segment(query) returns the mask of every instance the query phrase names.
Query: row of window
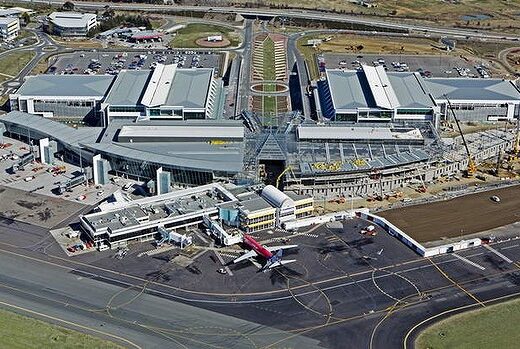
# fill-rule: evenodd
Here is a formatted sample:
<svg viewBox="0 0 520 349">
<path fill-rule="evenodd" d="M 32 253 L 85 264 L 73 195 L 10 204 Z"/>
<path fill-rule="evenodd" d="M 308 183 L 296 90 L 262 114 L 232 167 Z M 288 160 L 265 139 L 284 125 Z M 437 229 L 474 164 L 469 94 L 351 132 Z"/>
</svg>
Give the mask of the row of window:
<svg viewBox="0 0 520 349">
<path fill-rule="evenodd" d="M 274 214 L 269 214 L 267 215 L 258 217 L 251 219 L 246 219 L 246 224 L 248 224 L 248 225 L 257 223 L 265 221 L 273 220 L 274 218 Z"/>
<path fill-rule="evenodd" d="M 297 205 L 296 208 L 298 210 L 309 207 L 313 206 L 313 202 L 307 202 L 309 203 L 300 204 L 302 205 Z"/>
<path fill-rule="evenodd" d="M 144 110 L 144 108 L 140 106 L 110 106 L 109 109 L 109 111 L 113 113 L 120 112 L 143 112 Z"/>
</svg>

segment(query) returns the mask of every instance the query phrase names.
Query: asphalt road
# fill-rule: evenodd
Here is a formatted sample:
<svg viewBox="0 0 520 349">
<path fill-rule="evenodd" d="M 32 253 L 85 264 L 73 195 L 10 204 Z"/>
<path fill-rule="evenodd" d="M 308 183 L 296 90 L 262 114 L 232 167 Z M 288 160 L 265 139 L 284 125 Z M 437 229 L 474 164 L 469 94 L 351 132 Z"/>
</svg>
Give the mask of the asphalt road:
<svg viewBox="0 0 520 349">
<path fill-rule="evenodd" d="M 33 45 L 21 48 L 17 48 L 0 53 L 0 56 L 9 54 L 18 51 L 33 51 L 35 54 L 34 58 L 24 67 L 20 71 L 15 77 L 0 83 L 0 95 L 11 93 L 13 90 L 18 88 L 23 82 L 25 77 L 31 72 L 41 59 L 55 51 L 59 50 L 63 50 L 63 48 L 55 43 L 47 34 L 37 30 L 27 30 L 31 31 L 37 38 L 37 43 Z"/>
<path fill-rule="evenodd" d="M 252 43 L 253 33 L 253 22 L 250 20 L 246 20 L 244 27 L 244 40 L 242 48 L 236 51 L 240 60 L 240 67 L 237 84 L 237 93 L 236 114 L 240 113 L 243 110 L 249 110 L 249 96 L 250 92 L 249 88 L 251 64 Z"/>
<path fill-rule="evenodd" d="M 162 11 L 166 10 L 175 11 L 185 11 L 228 13 L 235 13 L 245 15 L 261 17 L 275 17 L 281 15 L 285 17 L 299 18 L 313 20 L 331 20 L 341 22 L 380 26 L 387 28 L 394 28 L 443 34 L 458 37 L 464 37 L 469 36 L 477 38 L 508 40 L 518 40 L 519 36 L 508 34 L 495 33 L 478 30 L 467 30 L 455 28 L 447 28 L 418 24 L 411 24 L 395 21 L 383 20 L 370 18 L 359 16 L 341 15 L 332 13 L 301 10 L 284 9 L 282 13 L 280 9 L 259 9 L 243 8 L 208 6 L 195 6 L 167 5 L 127 4 L 91 2 L 83 1 L 76 4 L 77 7 L 88 9 L 102 9 L 108 4 L 112 9 L 131 10 L 137 9 L 141 11 Z M 66 1 L 60 0 L 17 0 L 18 3 L 41 3 L 48 4 L 61 5 Z"/>
</svg>

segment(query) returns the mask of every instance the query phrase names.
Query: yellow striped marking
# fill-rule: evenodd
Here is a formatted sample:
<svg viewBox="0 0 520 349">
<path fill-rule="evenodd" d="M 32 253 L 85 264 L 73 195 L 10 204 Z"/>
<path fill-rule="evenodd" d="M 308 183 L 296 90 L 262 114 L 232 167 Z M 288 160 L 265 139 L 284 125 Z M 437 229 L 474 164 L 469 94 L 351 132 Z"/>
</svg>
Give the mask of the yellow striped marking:
<svg viewBox="0 0 520 349">
<path fill-rule="evenodd" d="M 485 307 L 485 304 L 458 283 L 455 281 L 440 268 L 431 258 L 427 258 L 434 267 L 448 280 L 454 285 L 464 292 L 465 293 L 477 303 L 483 307 Z"/>
</svg>

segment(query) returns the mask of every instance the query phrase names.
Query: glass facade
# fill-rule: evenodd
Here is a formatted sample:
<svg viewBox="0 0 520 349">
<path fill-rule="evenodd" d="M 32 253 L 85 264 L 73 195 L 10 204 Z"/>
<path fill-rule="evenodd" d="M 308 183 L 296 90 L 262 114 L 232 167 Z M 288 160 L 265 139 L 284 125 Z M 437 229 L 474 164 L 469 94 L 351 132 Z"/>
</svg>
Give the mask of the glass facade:
<svg viewBox="0 0 520 349">
<path fill-rule="evenodd" d="M 205 113 L 203 112 L 186 112 L 184 113 L 184 117 L 186 120 L 195 119 L 205 119 L 206 117 Z"/>
<path fill-rule="evenodd" d="M 431 109 L 398 109 L 397 111 L 397 115 L 420 115 L 429 116 L 433 115 L 433 110 Z"/>
<path fill-rule="evenodd" d="M 74 117 L 83 118 L 88 116 L 92 116 L 95 112 L 96 105 L 94 101 L 70 101 L 48 100 L 33 100 L 34 109 L 35 113 L 51 112 L 57 117 Z"/>
<path fill-rule="evenodd" d="M 144 108 L 140 106 L 111 106 L 110 105 L 109 110 L 111 113 L 124 112 L 143 112 Z"/>
<path fill-rule="evenodd" d="M 172 183 L 186 184 L 191 185 L 200 185 L 212 182 L 214 174 L 210 171 L 202 171 L 172 167 L 162 164 L 144 161 L 140 161 L 133 159 L 120 157 L 110 153 L 102 153 L 102 156 L 110 162 L 112 171 L 119 175 L 123 175 L 139 179 L 155 179 L 157 170 L 162 167 L 164 172 L 165 171 L 170 173 Z"/>
</svg>

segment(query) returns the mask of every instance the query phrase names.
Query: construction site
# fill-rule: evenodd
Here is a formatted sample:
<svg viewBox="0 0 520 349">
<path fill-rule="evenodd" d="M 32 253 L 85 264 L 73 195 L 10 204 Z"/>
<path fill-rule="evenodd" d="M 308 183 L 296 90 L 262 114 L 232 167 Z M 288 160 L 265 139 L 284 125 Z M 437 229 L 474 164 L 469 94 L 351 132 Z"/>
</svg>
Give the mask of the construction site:
<svg viewBox="0 0 520 349">
<path fill-rule="evenodd" d="M 411 186 L 419 193 L 427 193 L 427 186 L 436 182 L 457 181 L 464 177 L 482 181 L 489 179 L 483 175 L 508 178 L 516 177 L 515 159 L 519 149 L 517 126 L 511 125 L 507 128 L 493 128 L 465 135 L 461 133 L 454 138 L 445 138 L 429 123 L 384 124 L 359 124 L 355 126 L 298 124 L 297 115 L 285 129 L 267 133 L 255 139 L 250 152 L 245 156 L 251 156 L 251 162 L 256 162 L 259 176 L 275 185 L 282 185 L 285 189 L 327 200 L 344 200 L 353 197 L 379 201 Z"/>
<path fill-rule="evenodd" d="M 392 222 L 419 242 L 424 243 L 449 238 L 456 238 L 482 232 L 513 223 L 518 221 L 520 213 L 520 186 L 516 185 L 494 190 L 484 191 L 477 193 L 420 205 L 415 205 L 381 212 L 377 214 Z M 493 201 L 491 197 L 498 197 L 500 202 Z"/>
</svg>

